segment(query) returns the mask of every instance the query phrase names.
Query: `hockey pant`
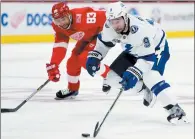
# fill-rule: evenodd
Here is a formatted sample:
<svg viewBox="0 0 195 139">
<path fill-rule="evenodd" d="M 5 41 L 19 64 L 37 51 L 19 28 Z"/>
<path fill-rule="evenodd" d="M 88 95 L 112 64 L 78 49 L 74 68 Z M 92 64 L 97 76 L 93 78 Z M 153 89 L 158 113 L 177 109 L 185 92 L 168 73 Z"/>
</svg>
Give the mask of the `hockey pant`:
<svg viewBox="0 0 195 139">
<path fill-rule="evenodd" d="M 125 52 L 123 52 L 114 60 L 110 66 L 110 71 L 109 71 L 107 76 L 106 79 L 107 79 L 105 83 L 106 84 L 110 85 L 111 86 L 113 87 L 111 88 L 121 88 L 121 85 L 118 83 L 122 80 L 122 76 L 124 72 L 129 68 L 127 67 L 134 66 L 137 60 L 137 58 L 130 54 L 124 51 Z M 139 92 L 143 84 L 141 84 L 141 86 L 139 85 L 135 85 L 138 86 L 139 86 L 138 89 Z"/>
</svg>

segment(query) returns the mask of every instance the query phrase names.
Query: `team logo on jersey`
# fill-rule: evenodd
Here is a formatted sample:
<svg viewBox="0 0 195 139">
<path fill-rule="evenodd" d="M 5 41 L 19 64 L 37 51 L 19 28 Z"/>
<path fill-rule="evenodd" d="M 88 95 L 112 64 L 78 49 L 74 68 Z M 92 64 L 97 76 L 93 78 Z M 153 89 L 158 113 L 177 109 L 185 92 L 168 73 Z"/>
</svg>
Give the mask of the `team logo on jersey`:
<svg viewBox="0 0 195 139">
<path fill-rule="evenodd" d="M 125 47 L 125 52 L 131 52 L 129 51 L 133 48 L 131 44 L 127 44 L 123 47 Z"/>
<path fill-rule="evenodd" d="M 84 32 L 77 32 L 73 34 L 69 37 L 71 38 L 78 41 L 82 39 L 85 34 Z"/>
<path fill-rule="evenodd" d="M 76 14 L 76 23 L 81 23 L 81 16 L 83 15 L 79 14 Z"/>
<path fill-rule="evenodd" d="M 137 27 L 139 26 L 133 25 L 130 27 L 130 32 L 133 34 L 137 32 L 139 28 Z"/>
</svg>

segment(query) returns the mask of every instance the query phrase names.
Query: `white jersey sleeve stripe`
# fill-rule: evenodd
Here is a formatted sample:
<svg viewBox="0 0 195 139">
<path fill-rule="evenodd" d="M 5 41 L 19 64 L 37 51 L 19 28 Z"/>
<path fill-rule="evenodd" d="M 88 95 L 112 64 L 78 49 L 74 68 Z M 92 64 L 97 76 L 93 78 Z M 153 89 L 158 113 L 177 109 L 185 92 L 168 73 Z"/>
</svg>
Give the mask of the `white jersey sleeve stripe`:
<svg viewBox="0 0 195 139">
<path fill-rule="evenodd" d="M 77 83 L 79 80 L 79 76 L 74 76 L 68 75 L 68 82 L 73 83 Z"/>
<path fill-rule="evenodd" d="M 65 42 L 61 42 L 57 43 L 54 43 L 54 44 L 53 48 L 62 47 L 66 48 L 67 49 L 68 48 L 68 44 Z"/>
</svg>

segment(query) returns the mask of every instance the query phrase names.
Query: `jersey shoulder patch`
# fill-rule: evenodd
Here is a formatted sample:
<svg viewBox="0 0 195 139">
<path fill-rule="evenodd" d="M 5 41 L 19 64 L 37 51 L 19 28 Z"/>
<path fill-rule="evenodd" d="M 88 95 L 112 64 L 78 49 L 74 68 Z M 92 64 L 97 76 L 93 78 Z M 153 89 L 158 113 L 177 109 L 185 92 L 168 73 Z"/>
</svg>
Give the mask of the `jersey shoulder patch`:
<svg viewBox="0 0 195 139">
<path fill-rule="evenodd" d="M 134 25 L 133 24 L 130 28 L 130 32 L 133 34 L 135 34 L 138 30 L 139 29 L 138 26 Z"/>
</svg>

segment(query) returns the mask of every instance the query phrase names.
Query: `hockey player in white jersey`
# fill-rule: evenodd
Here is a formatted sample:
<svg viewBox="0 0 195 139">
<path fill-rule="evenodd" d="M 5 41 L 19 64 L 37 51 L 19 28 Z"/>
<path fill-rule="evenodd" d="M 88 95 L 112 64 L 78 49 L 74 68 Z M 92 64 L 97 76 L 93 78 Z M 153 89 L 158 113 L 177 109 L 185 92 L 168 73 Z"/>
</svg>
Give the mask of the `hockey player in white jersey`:
<svg viewBox="0 0 195 139">
<path fill-rule="evenodd" d="M 156 96 L 157 100 L 161 102 L 163 107 L 167 110 L 169 114 L 167 118 L 168 122 L 175 123 L 181 121 L 187 122 L 186 118 L 186 114 L 176 101 L 171 95 L 172 93 L 170 84 L 164 79 L 163 75 L 166 63 L 170 57 L 168 43 L 166 39 L 166 35 L 164 31 L 158 26 L 158 24 L 150 20 L 146 20 L 139 17 L 133 16 L 127 13 L 125 5 L 121 2 L 116 2 L 108 5 L 106 13 L 106 17 L 107 19 L 105 23 L 102 32 L 98 36 L 98 37 L 95 49 L 93 51 L 89 52 L 87 61 L 86 66 L 88 73 L 93 76 L 100 70 L 99 66 L 101 61 L 106 55 L 108 51 L 118 43 L 120 43 L 124 50 L 122 54 L 122 62 L 120 62 L 120 58 L 114 61 L 118 61 L 116 65 L 114 70 L 115 72 L 120 71 L 117 73 L 121 78 L 120 84 L 121 84 L 125 91 L 135 87 L 139 82 L 143 82 L 149 90 L 151 92 Z M 135 62 L 124 70 L 124 65 L 129 65 L 124 62 L 125 60 L 128 64 L 128 56 L 125 55 L 134 56 L 135 58 Z M 121 73 L 121 68 L 123 69 L 122 74 Z M 113 69 L 112 66 L 111 64 L 111 69 Z M 118 81 L 113 79 L 111 80 Z"/>
</svg>

